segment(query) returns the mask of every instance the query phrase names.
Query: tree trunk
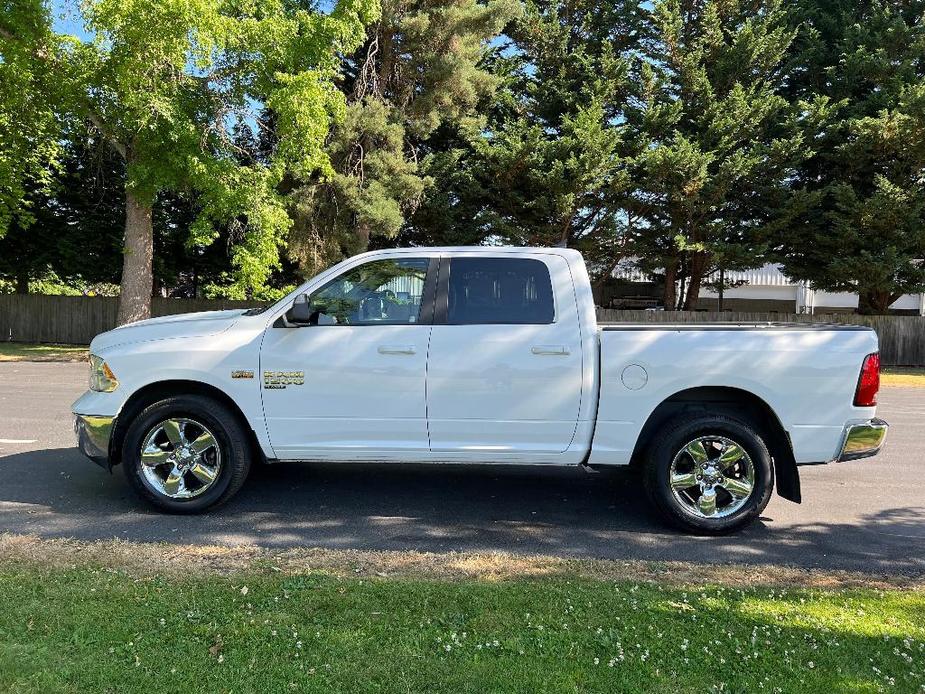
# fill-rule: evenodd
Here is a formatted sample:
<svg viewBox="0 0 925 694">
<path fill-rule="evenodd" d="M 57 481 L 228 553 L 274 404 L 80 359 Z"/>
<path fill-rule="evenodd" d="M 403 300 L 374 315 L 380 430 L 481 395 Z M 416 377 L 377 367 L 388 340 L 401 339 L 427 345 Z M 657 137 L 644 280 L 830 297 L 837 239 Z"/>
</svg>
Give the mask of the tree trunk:
<svg viewBox="0 0 925 694">
<path fill-rule="evenodd" d="M 24 295 L 29 293 L 29 276 L 28 272 L 23 270 L 16 275 L 16 286 L 15 288 L 16 294 Z"/>
<path fill-rule="evenodd" d="M 689 279 L 684 304 L 684 310 L 691 311 L 696 310 L 699 300 L 699 293 L 707 263 L 709 257 L 704 253 L 698 253 L 691 254 L 690 261 L 690 266 Z"/>
<path fill-rule="evenodd" d="M 675 310 L 677 298 L 677 290 L 676 285 L 678 270 L 678 261 L 674 258 L 669 258 L 665 265 L 665 284 L 663 290 L 663 296 L 662 298 L 664 310 L 669 311 Z"/>
<path fill-rule="evenodd" d="M 362 223 L 357 225 L 355 231 L 355 235 L 358 245 L 358 254 L 369 250 L 369 246 L 371 234 L 371 228 L 367 225 Z"/>
<path fill-rule="evenodd" d="M 899 298 L 899 296 L 887 290 L 868 289 L 863 291 L 859 295 L 859 313 L 864 314 L 886 314 L 891 304 Z"/>
<path fill-rule="evenodd" d="M 123 257 L 123 268 L 120 289 L 120 297 L 117 323 L 122 325 L 150 317 L 153 280 L 153 238 L 152 205 L 138 198 L 131 190 L 126 190 L 126 214 Z"/>
</svg>

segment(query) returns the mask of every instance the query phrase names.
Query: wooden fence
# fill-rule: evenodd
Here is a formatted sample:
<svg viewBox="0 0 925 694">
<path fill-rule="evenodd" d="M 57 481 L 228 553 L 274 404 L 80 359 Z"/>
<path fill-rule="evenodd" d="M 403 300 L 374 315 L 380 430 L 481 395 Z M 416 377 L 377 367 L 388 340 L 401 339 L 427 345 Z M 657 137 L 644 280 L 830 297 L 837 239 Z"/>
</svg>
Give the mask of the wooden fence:
<svg viewBox="0 0 925 694">
<path fill-rule="evenodd" d="M 87 344 L 97 334 L 113 328 L 116 323 L 118 298 L 109 297 L 78 297 L 27 295 L 0 295 L 0 339 L 24 342 Z M 620 322 L 709 322 L 713 321 L 756 322 L 768 321 L 842 323 L 866 325 L 875 329 L 879 336 L 883 363 L 892 366 L 925 366 L 925 316 L 865 316 L 849 314 L 807 315 L 742 312 L 677 312 L 598 309 L 598 320 Z M 219 300 L 169 299 L 154 298 L 152 312 L 156 316 L 190 312 L 255 306 L 255 302 Z"/>
<path fill-rule="evenodd" d="M 88 344 L 93 337 L 116 326 L 118 297 L 55 296 L 35 295 L 0 295 L 0 339 L 8 341 L 39 343 Z M 161 316 L 190 312 L 252 307 L 259 303 L 243 301 L 192 299 L 172 299 L 154 298 L 152 304 L 152 315 Z"/>
</svg>

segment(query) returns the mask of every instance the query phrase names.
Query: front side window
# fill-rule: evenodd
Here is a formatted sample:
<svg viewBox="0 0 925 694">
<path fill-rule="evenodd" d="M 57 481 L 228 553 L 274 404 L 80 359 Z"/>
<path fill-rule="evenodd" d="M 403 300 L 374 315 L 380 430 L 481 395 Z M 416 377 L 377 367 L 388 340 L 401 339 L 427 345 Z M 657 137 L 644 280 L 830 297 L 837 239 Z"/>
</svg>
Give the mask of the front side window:
<svg viewBox="0 0 925 694">
<path fill-rule="evenodd" d="M 309 303 L 313 323 L 346 325 L 401 324 L 417 323 L 420 319 L 422 298 L 429 262 L 428 258 L 408 258 L 410 259 L 372 261 L 349 270 L 328 283 L 310 296 Z"/>
<path fill-rule="evenodd" d="M 521 258 L 455 258 L 451 261 L 447 300 L 447 323 L 452 324 L 547 324 L 554 322 L 554 303 L 550 275 L 546 264 L 540 260 Z"/>
</svg>

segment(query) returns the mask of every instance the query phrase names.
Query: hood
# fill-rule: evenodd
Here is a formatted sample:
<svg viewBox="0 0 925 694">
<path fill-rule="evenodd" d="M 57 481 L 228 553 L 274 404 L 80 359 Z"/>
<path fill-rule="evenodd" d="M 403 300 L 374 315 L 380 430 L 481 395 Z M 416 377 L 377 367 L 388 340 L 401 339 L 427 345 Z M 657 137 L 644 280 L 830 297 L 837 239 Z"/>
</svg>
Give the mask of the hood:
<svg viewBox="0 0 925 694">
<path fill-rule="evenodd" d="M 113 346 L 130 343 L 173 338 L 210 336 L 223 332 L 233 325 L 244 312 L 244 308 L 229 310 L 199 312 L 164 316 L 131 323 L 101 334 L 94 338 L 90 346 L 91 353 L 96 353 Z"/>
</svg>

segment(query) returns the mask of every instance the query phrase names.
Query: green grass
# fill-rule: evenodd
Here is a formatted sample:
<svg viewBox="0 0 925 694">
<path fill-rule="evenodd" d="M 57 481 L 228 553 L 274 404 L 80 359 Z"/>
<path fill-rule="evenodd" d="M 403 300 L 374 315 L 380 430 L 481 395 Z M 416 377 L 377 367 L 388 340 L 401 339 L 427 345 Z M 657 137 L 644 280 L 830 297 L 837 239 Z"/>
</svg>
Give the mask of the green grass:
<svg viewBox="0 0 925 694">
<path fill-rule="evenodd" d="M 558 577 L 498 581 L 343 578 L 317 573 L 290 575 L 269 570 L 219 575 L 134 577 L 119 570 L 86 568 L 54 569 L 6 564 L 0 570 L 0 690 L 17 692 L 96 691 L 189 691 L 510 692 L 615 691 L 700 692 L 921 692 L 925 686 L 925 591 L 901 590 L 702 587 L 686 589 L 655 584 Z"/>
<path fill-rule="evenodd" d="M 9 342 L 0 342 L 0 362 L 7 361 L 38 361 L 67 362 L 82 361 L 87 359 L 87 346 L 79 345 L 44 344 L 32 344 Z"/>
</svg>

